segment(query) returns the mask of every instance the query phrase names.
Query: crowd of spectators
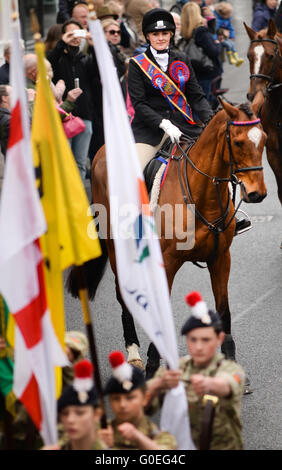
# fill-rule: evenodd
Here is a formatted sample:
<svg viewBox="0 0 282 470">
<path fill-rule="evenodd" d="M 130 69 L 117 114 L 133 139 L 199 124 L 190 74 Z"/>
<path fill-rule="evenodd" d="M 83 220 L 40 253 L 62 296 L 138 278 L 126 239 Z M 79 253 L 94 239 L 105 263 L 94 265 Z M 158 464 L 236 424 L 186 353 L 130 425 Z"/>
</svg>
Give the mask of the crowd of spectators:
<svg viewBox="0 0 282 470">
<path fill-rule="evenodd" d="M 70 143 L 82 178 L 89 176 L 87 169 L 97 151 L 104 142 L 102 107 L 102 89 L 94 49 L 88 29 L 88 2 L 83 0 L 60 0 L 56 24 L 52 25 L 44 38 L 51 85 L 57 103 L 61 105 L 65 111 L 81 118 L 85 124 L 85 131 L 72 139 Z M 237 53 L 235 32 L 232 17 L 232 3 L 218 0 L 176 0 L 169 10 L 173 15 L 176 27 L 173 47 L 182 52 L 189 51 L 189 43 L 193 39 L 197 46 L 202 48 L 213 64 L 213 71 L 205 72 L 194 67 L 196 76 L 208 100 L 213 105 L 212 84 L 216 79 L 219 88 L 223 72 L 223 64 L 226 59 L 232 64 L 240 66 L 243 61 Z M 142 33 L 142 19 L 145 13 L 153 8 L 160 7 L 159 0 L 95 0 L 94 4 L 97 16 L 100 20 L 113 57 L 129 114 L 131 105 L 127 91 L 127 75 L 129 58 L 145 50 L 148 46 Z M 277 0 L 253 0 L 253 15 L 252 28 L 256 31 L 266 27 L 270 18 L 276 20 L 277 28 L 281 30 L 281 3 Z M 37 70 L 35 54 L 25 53 L 24 58 L 28 90 L 35 90 Z M 3 53 L 4 63 L 0 68 L 0 85 L 9 85 L 10 44 L 6 43 Z M 0 99 L 0 123 L 3 118 L 6 124 L 9 111 L 6 104 L 7 88 L 2 88 Z M 4 131 L 0 132 L 2 153 L 5 153 L 6 144 Z M 31 104 L 35 94 L 29 91 L 28 97 Z"/>
</svg>

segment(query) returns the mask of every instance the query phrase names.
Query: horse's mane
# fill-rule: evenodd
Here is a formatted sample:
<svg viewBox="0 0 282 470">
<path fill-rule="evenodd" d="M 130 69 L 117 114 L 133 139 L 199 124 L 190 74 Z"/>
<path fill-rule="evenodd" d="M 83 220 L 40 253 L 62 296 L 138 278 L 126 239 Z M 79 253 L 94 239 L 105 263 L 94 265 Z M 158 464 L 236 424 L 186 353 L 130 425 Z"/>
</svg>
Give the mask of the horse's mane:
<svg viewBox="0 0 282 470">
<path fill-rule="evenodd" d="M 250 104 L 251 103 L 247 102 L 240 104 L 239 105 L 231 102 L 228 103 L 232 105 L 233 106 L 238 107 L 238 109 L 242 111 L 247 115 L 249 119 L 251 119 L 253 115 L 253 111 L 251 109 Z M 219 112 L 223 110 L 223 106 L 219 106 L 215 111 L 213 115 L 210 118 L 205 124 L 205 129 L 207 126 L 210 122 Z"/>
<path fill-rule="evenodd" d="M 238 109 L 242 111 L 247 115 L 249 119 L 251 119 L 253 115 L 253 111 L 251 110 L 250 103 L 246 102 L 244 103 L 243 103 L 239 105 Z"/>
</svg>

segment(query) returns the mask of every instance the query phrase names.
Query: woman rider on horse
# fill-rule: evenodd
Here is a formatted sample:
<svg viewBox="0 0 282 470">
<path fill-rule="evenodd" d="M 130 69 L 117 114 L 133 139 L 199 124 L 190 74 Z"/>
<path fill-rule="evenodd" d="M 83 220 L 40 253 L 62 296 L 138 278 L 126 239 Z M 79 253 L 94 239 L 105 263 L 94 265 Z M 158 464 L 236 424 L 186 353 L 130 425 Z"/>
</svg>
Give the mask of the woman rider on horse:
<svg viewBox="0 0 282 470">
<path fill-rule="evenodd" d="M 172 47 L 176 26 L 172 15 L 165 9 L 156 8 L 149 11 L 144 15 L 142 23 L 142 30 L 148 45 L 146 52 L 132 58 L 129 63 L 128 78 L 128 90 L 135 113 L 132 123 L 132 128 L 136 142 L 136 146 L 142 170 L 162 146 L 168 136 L 173 143 L 178 142 L 182 134 L 192 138 L 197 138 L 201 133 L 205 124 L 212 117 L 213 112 L 196 78 L 195 74 L 187 56 Z M 236 235 L 251 228 L 251 221 L 244 218 L 240 221 L 236 219 Z"/>
<path fill-rule="evenodd" d="M 164 9 L 156 8 L 146 13 L 143 18 L 142 30 L 148 44 L 146 52 L 131 59 L 129 63 L 128 82 L 128 90 L 135 113 L 132 123 L 132 128 L 137 146 L 137 150 L 142 169 L 144 169 L 146 165 L 160 148 L 167 137 L 173 142 L 179 141 L 181 133 L 195 139 L 201 134 L 203 127 L 199 121 L 206 123 L 214 114 L 196 78 L 192 67 L 187 57 L 172 47 L 176 27 L 172 15 Z"/>
</svg>

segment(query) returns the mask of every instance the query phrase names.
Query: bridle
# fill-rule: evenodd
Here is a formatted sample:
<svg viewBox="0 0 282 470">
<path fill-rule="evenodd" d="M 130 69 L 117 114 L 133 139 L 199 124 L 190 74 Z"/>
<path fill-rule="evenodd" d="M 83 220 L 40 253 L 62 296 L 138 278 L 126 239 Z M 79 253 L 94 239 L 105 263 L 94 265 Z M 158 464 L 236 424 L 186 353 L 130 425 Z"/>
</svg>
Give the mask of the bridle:
<svg viewBox="0 0 282 470">
<path fill-rule="evenodd" d="M 224 209 L 219 187 L 220 183 L 231 183 L 233 188 L 233 203 L 235 207 L 236 191 L 238 184 L 243 194 L 246 194 L 243 182 L 237 178 L 236 174 L 251 171 L 262 171 L 264 166 L 250 166 L 241 168 L 237 166 L 232 148 L 232 142 L 230 130 L 230 126 L 251 126 L 261 123 L 260 119 L 248 121 L 227 121 L 224 136 L 221 155 L 223 156 L 225 148 L 227 142 L 229 157 L 230 176 L 227 178 L 221 178 L 209 175 L 198 168 L 189 156 L 189 152 L 193 146 L 195 142 L 190 140 L 186 135 L 184 139 L 188 142 L 184 150 L 177 142 L 176 145 L 181 154 L 180 156 L 176 156 L 163 151 L 158 152 L 170 157 L 178 162 L 178 175 L 182 193 L 185 204 L 188 205 L 195 215 L 215 236 L 214 245 L 214 249 L 209 261 L 210 264 L 216 259 L 219 239 L 220 233 L 225 231 L 230 225 L 236 215 L 243 200 L 242 198 L 228 221 L 226 220 L 229 213 L 230 205 L 230 198 L 228 193 L 228 200 L 227 207 Z M 188 180 L 188 164 L 200 174 L 206 177 L 212 181 L 216 188 L 218 201 L 220 206 L 221 216 L 212 222 L 209 222 L 198 210 L 194 202 Z M 181 160 L 185 158 L 184 173 L 184 184 L 183 184 L 181 172 Z M 202 268 L 203 266 L 195 262 L 196 265 Z"/>
<path fill-rule="evenodd" d="M 250 41 L 250 44 L 258 42 L 259 43 L 266 42 L 270 43 L 275 44 L 275 57 L 273 65 L 271 70 L 270 75 L 263 74 L 257 73 L 259 74 L 252 74 L 250 75 L 250 79 L 254 79 L 259 78 L 269 81 L 269 85 L 267 87 L 267 91 L 271 91 L 276 88 L 282 86 L 282 83 L 274 84 L 275 78 L 275 74 L 277 69 L 278 63 L 280 57 L 279 50 L 279 46 L 277 41 L 273 39 L 263 38 L 258 38 Z"/>
<path fill-rule="evenodd" d="M 275 76 L 280 56 L 279 51 L 279 46 L 277 41 L 273 39 L 264 38 L 252 39 L 250 44 L 258 42 L 267 42 L 275 44 L 275 58 L 270 75 L 262 74 L 251 74 L 249 79 L 253 79 L 259 78 L 267 80 L 269 83 L 263 92 L 264 98 L 270 100 L 270 104 L 273 109 L 274 113 L 271 113 L 271 116 L 267 116 L 269 120 L 274 123 L 276 129 L 279 149 L 280 153 L 282 150 L 282 141 L 281 134 L 282 124 L 280 119 L 279 121 L 279 116 L 281 109 L 281 99 L 276 104 L 276 95 L 273 99 L 271 99 L 272 95 L 271 92 L 278 90 L 282 86 L 282 82 L 275 83 Z M 273 108 L 272 102 L 274 100 L 275 104 Z"/>
</svg>

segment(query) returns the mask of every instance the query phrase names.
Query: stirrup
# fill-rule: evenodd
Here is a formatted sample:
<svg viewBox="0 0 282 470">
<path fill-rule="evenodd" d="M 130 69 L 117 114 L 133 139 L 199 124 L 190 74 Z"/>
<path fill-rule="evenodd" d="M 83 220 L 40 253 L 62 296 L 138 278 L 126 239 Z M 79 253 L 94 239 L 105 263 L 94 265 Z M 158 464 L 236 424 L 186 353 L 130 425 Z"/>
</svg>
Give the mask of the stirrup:
<svg viewBox="0 0 282 470">
<path fill-rule="evenodd" d="M 236 219 L 236 225 L 235 232 L 234 236 L 241 234 L 249 230 L 254 227 L 253 226 L 251 220 L 248 214 L 242 210 L 241 209 L 237 211 L 240 212 L 246 217 L 246 218 L 239 220 Z"/>
</svg>

